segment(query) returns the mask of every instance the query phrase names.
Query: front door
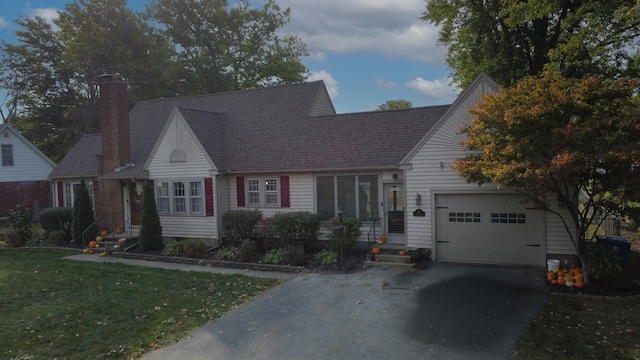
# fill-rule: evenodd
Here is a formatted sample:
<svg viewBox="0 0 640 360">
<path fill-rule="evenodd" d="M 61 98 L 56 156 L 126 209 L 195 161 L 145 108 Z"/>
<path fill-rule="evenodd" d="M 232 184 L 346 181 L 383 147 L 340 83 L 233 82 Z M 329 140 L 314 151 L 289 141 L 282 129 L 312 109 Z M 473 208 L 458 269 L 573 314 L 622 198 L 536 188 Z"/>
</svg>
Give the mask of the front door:
<svg viewBox="0 0 640 360">
<path fill-rule="evenodd" d="M 385 198 L 384 203 L 384 211 L 387 241 L 394 243 L 404 243 L 405 225 L 405 195 L 404 186 L 401 184 L 385 184 L 384 187 Z"/>
</svg>

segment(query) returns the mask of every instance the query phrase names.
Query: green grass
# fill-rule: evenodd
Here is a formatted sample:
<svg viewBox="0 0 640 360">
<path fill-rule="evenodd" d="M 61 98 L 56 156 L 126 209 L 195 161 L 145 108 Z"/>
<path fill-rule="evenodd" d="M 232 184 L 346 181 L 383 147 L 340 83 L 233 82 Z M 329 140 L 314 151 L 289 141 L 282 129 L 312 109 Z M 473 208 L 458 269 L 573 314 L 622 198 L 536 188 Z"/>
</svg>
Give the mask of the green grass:
<svg viewBox="0 0 640 360">
<path fill-rule="evenodd" d="M 552 295 L 518 346 L 513 360 L 536 359 L 544 360 L 549 359 L 560 360 L 567 359 L 618 359 L 640 359 L 640 302 L 637 297 L 604 299 L 577 297 L 561 297 Z M 629 254 L 625 270 L 635 279 L 640 279 L 640 253 L 634 251 Z"/>
<path fill-rule="evenodd" d="M 88 263 L 61 259 L 70 251 L 45 249 L 0 249 L 0 359 L 124 359 L 137 358 L 152 349 L 174 342 L 195 328 L 218 318 L 279 283 L 275 280 L 252 278 L 240 275 L 226 275 L 145 268 L 112 263 Z"/>
</svg>

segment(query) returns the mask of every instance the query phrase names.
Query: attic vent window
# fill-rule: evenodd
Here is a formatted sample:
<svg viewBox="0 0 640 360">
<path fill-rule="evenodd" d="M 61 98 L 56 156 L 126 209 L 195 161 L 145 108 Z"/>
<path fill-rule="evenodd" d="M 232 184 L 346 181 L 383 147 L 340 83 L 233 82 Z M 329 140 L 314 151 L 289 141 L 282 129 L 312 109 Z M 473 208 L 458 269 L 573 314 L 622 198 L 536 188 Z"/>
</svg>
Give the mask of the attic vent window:
<svg viewBox="0 0 640 360">
<path fill-rule="evenodd" d="M 9 136 L 9 131 L 7 130 L 3 132 L 3 137 L 8 138 Z"/>
<path fill-rule="evenodd" d="M 174 149 L 170 156 L 170 163 L 181 163 L 186 162 L 186 156 L 184 152 L 180 149 Z"/>
</svg>

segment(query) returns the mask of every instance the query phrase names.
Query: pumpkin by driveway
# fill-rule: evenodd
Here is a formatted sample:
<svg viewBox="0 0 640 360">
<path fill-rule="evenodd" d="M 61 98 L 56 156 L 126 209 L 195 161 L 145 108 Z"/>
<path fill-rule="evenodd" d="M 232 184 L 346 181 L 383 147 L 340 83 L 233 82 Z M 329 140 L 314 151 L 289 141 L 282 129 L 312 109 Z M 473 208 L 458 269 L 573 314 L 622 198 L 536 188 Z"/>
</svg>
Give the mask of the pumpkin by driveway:
<svg viewBox="0 0 640 360">
<path fill-rule="evenodd" d="M 211 324 L 206 325 L 175 344 L 149 354 L 145 359 L 152 360 L 169 359 L 422 359 L 508 359 L 545 300 L 544 283 L 541 279 L 542 269 L 534 268 L 469 265 L 446 263 L 431 263 L 426 269 L 408 272 L 376 268 L 359 273 L 334 275 L 322 274 L 306 274 L 295 277 L 280 287 Z"/>
</svg>

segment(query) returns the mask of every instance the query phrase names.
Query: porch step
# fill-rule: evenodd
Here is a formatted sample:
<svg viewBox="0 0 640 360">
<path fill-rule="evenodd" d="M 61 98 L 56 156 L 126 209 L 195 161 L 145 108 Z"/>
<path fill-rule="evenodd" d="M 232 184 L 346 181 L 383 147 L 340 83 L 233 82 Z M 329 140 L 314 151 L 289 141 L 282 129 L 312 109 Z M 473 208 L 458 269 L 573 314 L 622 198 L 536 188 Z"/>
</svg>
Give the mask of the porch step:
<svg viewBox="0 0 640 360">
<path fill-rule="evenodd" d="M 406 269 L 411 269 L 415 268 L 417 264 L 410 263 L 411 259 L 410 255 L 400 255 L 399 252 L 405 250 L 404 244 L 386 243 L 376 243 L 371 246 L 381 249 L 380 254 L 369 254 L 368 259 L 363 263 L 364 267 L 384 267 Z"/>
</svg>

